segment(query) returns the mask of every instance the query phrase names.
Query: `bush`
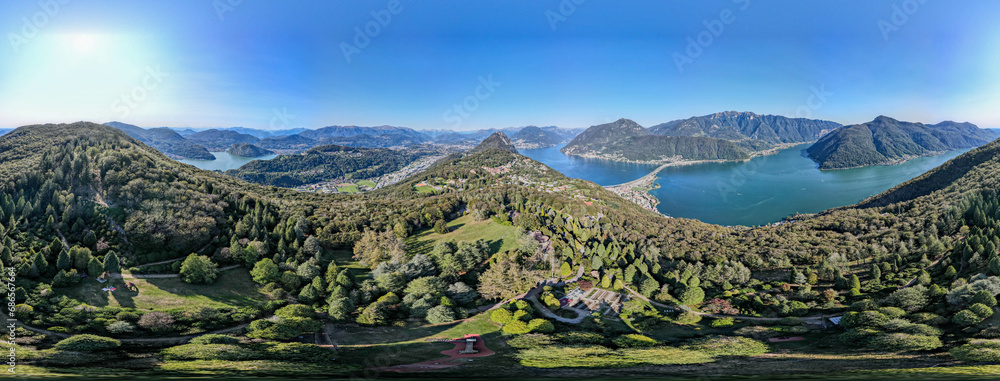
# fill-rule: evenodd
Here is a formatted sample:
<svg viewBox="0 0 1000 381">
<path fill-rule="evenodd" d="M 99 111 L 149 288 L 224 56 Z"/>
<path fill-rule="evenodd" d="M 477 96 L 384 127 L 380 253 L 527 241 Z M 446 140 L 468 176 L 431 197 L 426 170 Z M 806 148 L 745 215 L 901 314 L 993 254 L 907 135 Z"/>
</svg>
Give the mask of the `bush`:
<svg viewBox="0 0 1000 381">
<path fill-rule="evenodd" d="M 523 321 L 519 320 L 512 320 L 507 324 L 503 326 L 503 332 L 513 335 L 525 334 L 530 332 L 528 324 Z"/>
<path fill-rule="evenodd" d="M 699 351 L 707 354 L 711 356 L 752 356 L 766 353 L 770 350 L 767 345 L 759 341 L 744 337 L 738 336 L 710 336 L 705 338 L 692 341 L 686 348 Z"/>
<path fill-rule="evenodd" d="M 715 328 L 719 328 L 732 327 L 734 324 L 734 319 L 732 318 L 721 318 L 717 319 L 714 319 L 711 323 L 711 327 Z"/>
<path fill-rule="evenodd" d="M 894 307 L 883 307 L 877 310 L 888 317 L 888 318 L 893 319 L 900 318 L 906 315 L 906 311 L 900 308 Z"/>
<path fill-rule="evenodd" d="M 968 326 L 979 323 L 982 319 L 975 313 L 969 310 L 961 310 L 952 318 L 952 322 L 960 326 Z"/>
<path fill-rule="evenodd" d="M 915 323 L 933 325 L 940 325 L 948 323 L 949 320 L 939 315 L 933 313 L 925 312 L 920 312 L 908 316 L 909 320 Z"/>
<path fill-rule="evenodd" d="M 942 346 L 940 339 L 935 336 L 918 335 L 905 333 L 885 333 L 874 329 L 866 328 L 857 328 L 840 335 L 840 340 L 845 344 L 874 350 L 885 351 L 904 351 L 927 350 L 935 349 Z"/>
<path fill-rule="evenodd" d="M 116 334 L 122 334 L 129 333 L 133 332 L 134 328 L 130 323 L 123 321 L 116 321 L 106 325 L 106 330 L 111 333 Z"/>
<path fill-rule="evenodd" d="M 138 325 L 143 328 L 151 330 L 155 332 L 162 332 L 170 329 L 175 321 L 171 315 L 164 312 L 156 311 L 152 311 L 142 315 L 138 322 Z"/>
<path fill-rule="evenodd" d="M 841 325 L 846 328 L 865 327 L 880 327 L 890 320 L 887 316 L 880 312 L 876 311 L 868 311 L 858 312 L 852 311 L 844 314 L 841 320 Z"/>
<path fill-rule="evenodd" d="M 969 343 L 952 349 L 948 353 L 958 360 L 965 362 L 1000 362 L 1000 340 L 974 340 Z"/>
<path fill-rule="evenodd" d="M 116 348 L 120 346 L 121 342 L 115 339 L 99 336 L 87 334 L 79 334 L 60 341 L 55 346 L 55 348 L 64 351 L 87 352 L 92 352 L 106 350 Z"/>
<path fill-rule="evenodd" d="M 275 311 L 274 315 L 281 317 L 288 318 L 293 318 L 297 317 L 302 318 L 312 318 L 316 316 L 315 310 L 308 306 L 300 304 L 293 304 L 281 308 Z"/>
<path fill-rule="evenodd" d="M 690 325 L 696 324 L 702 320 L 702 316 L 696 313 L 689 311 L 684 311 L 676 318 L 675 323 L 679 324 Z"/>
<path fill-rule="evenodd" d="M 982 319 L 986 319 L 993 315 L 993 309 L 981 303 L 977 303 L 970 306 L 968 310 L 974 313 Z"/>
<path fill-rule="evenodd" d="M 190 342 L 192 344 L 238 344 L 241 342 L 238 338 L 226 335 L 218 334 L 208 334 L 193 338 Z"/>
<path fill-rule="evenodd" d="M 497 308 L 491 312 L 490 317 L 491 320 L 499 324 L 505 324 L 509 323 L 512 319 L 512 314 L 507 310 L 503 308 Z"/>
<path fill-rule="evenodd" d="M 426 318 L 427 321 L 432 324 L 439 324 L 451 322 L 455 320 L 455 315 L 454 311 L 450 308 L 442 305 L 439 305 L 428 310 Z"/>
<path fill-rule="evenodd" d="M 207 256 L 199 255 L 192 253 L 185 259 L 181 265 L 180 270 L 181 279 L 186 283 L 203 284 L 212 284 L 217 278 L 219 273 L 217 265 L 213 262 Z"/>
<path fill-rule="evenodd" d="M 606 338 L 599 334 L 591 332 L 580 332 L 574 331 L 572 332 L 567 332 L 554 335 L 554 338 L 561 343 L 570 345 L 589 344 L 601 344 L 605 342 Z"/>
<path fill-rule="evenodd" d="M 659 344 L 656 340 L 640 334 L 627 334 L 625 335 L 619 336 L 612 340 L 615 346 L 622 348 L 650 347 Z"/>
<path fill-rule="evenodd" d="M 801 325 L 805 322 L 800 318 L 794 317 L 784 317 L 786 318 L 782 318 L 779 322 L 780 325 L 789 326 L 796 326 Z"/>
<path fill-rule="evenodd" d="M 749 327 L 740 328 L 734 332 L 738 335 L 748 337 L 759 340 L 764 340 L 773 337 L 777 336 L 781 333 L 772 328 L 760 326 L 747 326 Z"/>
<path fill-rule="evenodd" d="M 543 319 L 533 319 L 528 322 L 528 328 L 530 332 L 551 333 L 554 329 L 554 325 L 550 321 Z"/>
<path fill-rule="evenodd" d="M 507 341 L 508 345 L 514 348 L 523 349 L 533 348 L 550 346 L 555 343 L 553 339 L 547 335 L 536 333 L 531 333 L 512 338 Z"/>
</svg>

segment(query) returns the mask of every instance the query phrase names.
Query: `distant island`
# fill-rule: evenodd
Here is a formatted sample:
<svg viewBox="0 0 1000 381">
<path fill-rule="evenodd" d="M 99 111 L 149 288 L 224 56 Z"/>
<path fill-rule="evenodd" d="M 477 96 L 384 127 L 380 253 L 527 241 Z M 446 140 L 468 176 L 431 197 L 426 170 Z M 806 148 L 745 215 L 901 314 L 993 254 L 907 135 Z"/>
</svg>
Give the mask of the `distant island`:
<svg viewBox="0 0 1000 381">
<path fill-rule="evenodd" d="M 264 149 L 256 146 L 252 144 L 244 143 L 236 143 L 231 146 L 227 151 L 229 154 L 238 156 L 247 157 L 260 157 L 270 155 L 275 153 L 270 150 Z"/>
<path fill-rule="evenodd" d="M 871 122 L 841 128 L 832 132 L 807 149 L 807 155 L 819 164 L 819 168 L 825 170 L 853 168 L 867 166 L 896 164 L 917 157 L 926 156 L 952 150 L 978 147 L 997 138 L 998 134 L 991 130 L 981 129 L 970 123 L 959 123 L 948 121 L 932 125 L 899 121 L 885 116 L 880 116 Z"/>
</svg>

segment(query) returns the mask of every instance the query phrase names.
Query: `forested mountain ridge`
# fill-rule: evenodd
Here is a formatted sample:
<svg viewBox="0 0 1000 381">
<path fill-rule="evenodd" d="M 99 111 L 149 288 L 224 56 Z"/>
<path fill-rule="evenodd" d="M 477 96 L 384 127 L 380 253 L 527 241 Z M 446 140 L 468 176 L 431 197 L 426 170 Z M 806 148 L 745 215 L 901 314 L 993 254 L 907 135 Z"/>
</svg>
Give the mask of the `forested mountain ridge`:
<svg viewBox="0 0 1000 381">
<path fill-rule="evenodd" d="M 235 143 L 225 151 L 233 155 L 245 157 L 259 157 L 274 154 L 274 152 L 269 150 L 258 147 L 252 144 L 246 143 Z"/>
<path fill-rule="evenodd" d="M 751 151 L 733 142 L 715 138 L 683 136 L 662 136 L 654 135 L 633 121 L 624 119 L 615 122 L 591 127 L 576 137 L 561 150 L 564 154 L 623 161 L 647 163 L 661 163 L 696 160 L 742 160 L 751 158 Z"/>
<path fill-rule="evenodd" d="M 554 146 L 560 143 L 563 139 L 563 137 L 553 132 L 547 131 L 535 126 L 526 126 L 519 131 L 511 138 L 516 146 L 525 149 L 546 148 Z"/>
<path fill-rule="evenodd" d="M 842 126 L 835 122 L 802 118 L 791 118 L 775 115 L 760 115 L 750 112 L 727 111 L 704 116 L 699 116 L 665 123 L 650 127 L 650 132 L 657 135 L 676 136 L 699 136 L 710 137 L 734 141 L 751 140 L 759 140 L 770 144 L 789 143 L 799 143 L 817 140 L 826 133 Z"/>
<path fill-rule="evenodd" d="M 215 158 L 206 148 L 197 144 L 187 140 L 176 132 L 167 128 L 160 128 L 146 129 L 136 126 L 119 122 L 109 122 L 105 124 L 123 131 L 132 137 L 147 144 L 173 158 L 183 158 L 207 160 L 214 160 Z"/>
<path fill-rule="evenodd" d="M 211 129 L 188 135 L 184 138 L 192 142 L 203 146 L 209 150 L 215 152 L 225 151 L 226 149 L 234 144 L 254 144 L 261 140 L 253 136 L 237 132 L 236 131 Z"/>
<path fill-rule="evenodd" d="M 334 179 L 368 179 L 398 170 L 427 153 L 420 150 L 396 150 L 380 148 L 358 148 L 335 145 L 326 145 L 312 148 L 301 154 L 282 155 L 270 160 L 255 160 L 227 173 L 232 176 L 254 183 L 285 187 L 292 187 Z"/>
<path fill-rule="evenodd" d="M 980 129 L 969 123 L 944 122 L 933 125 L 925 125 L 921 123 L 902 122 L 885 116 L 880 116 L 871 122 L 844 127 L 832 132 L 807 149 L 808 155 L 819 164 L 820 169 L 837 169 L 876 165 L 885 165 L 916 157 L 957 149 L 977 147 L 998 137 L 992 131 Z"/>
</svg>

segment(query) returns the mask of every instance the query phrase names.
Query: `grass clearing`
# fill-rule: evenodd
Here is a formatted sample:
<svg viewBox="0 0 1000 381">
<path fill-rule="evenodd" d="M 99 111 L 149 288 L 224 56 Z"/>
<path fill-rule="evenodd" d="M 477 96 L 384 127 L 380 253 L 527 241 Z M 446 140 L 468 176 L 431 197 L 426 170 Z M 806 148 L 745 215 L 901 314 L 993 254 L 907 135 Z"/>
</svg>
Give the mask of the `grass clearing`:
<svg viewBox="0 0 1000 381">
<path fill-rule="evenodd" d="M 407 239 L 408 251 L 412 254 L 428 254 L 437 242 L 444 240 L 452 240 L 457 242 L 466 241 L 472 242 L 478 239 L 483 239 L 488 243 L 492 252 L 502 252 L 516 247 L 516 227 L 501 225 L 489 219 L 482 221 L 475 221 L 471 215 L 466 215 L 451 221 L 447 224 L 449 232 L 445 234 L 438 234 L 429 229 L 418 232 Z"/>
<path fill-rule="evenodd" d="M 435 192 L 435 188 L 429 185 L 416 185 L 415 188 L 416 192 L 422 194 L 429 194 Z"/>
<path fill-rule="evenodd" d="M 129 307 L 144 310 L 167 310 L 180 307 L 194 307 L 198 306 L 229 307 L 256 306 L 267 300 L 267 296 L 258 291 L 258 287 L 245 269 L 238 268 L 222 272 L 216 282 L 210 285 L 198 285 L 185 283 L 178 278 L 127 279 L 138 287 L 138 292 L 125 289 L 126 280 L 118 279 L 102 284 L 91 278 L 84 278 L 79 284 L 66 288 L 54 288 L 56 295 L 64 295 L 92 306 L 112 306 Z M 113 292 L 100 290 L 110 284 L 118 289 Z"/>
<path fill-rule="evenodd" d="M 421 343 L 436 339 L 454 339 L 463 337 L 467 334 L 477 334 L 484 335 L 499 331 L 500 327 L 489 319 L 486 313 L 475 316 L 469 320 L 456 323 L 440 325 L 418 324 L 409 325 L 405 327 L 375 327 L 349 326 L 337 327 L 336 338 L 340 346 L 375 346 L 394 345 L 412 343 Z"/>
<path fill-rule="evenodd" d="M 361 180 L 357 182 L 357 185 L 364 186 L 371 188 L 374 188 L 378 185 L 374 182 L 369 180 Z"/>
<path fill-rule="evenodd" d="M 551 346 L 521 350 L 517 355 L 521 365 L 537 368 L 616 368 L 646 365 L 667 365 L 708 363 L 713 361 L 711 357 L 701 352 L 668 347 L 661 347 L 641 349 L 622 349 L 616 350 L 594 345 L 595 346 Z"/>
<path fill-rule="evenodd" d="M 361 192 L 358 186 L 359 185 L 352 184 L 338 184 L 337 191 L 343 193 L 348 193 L 352 194 Z"/>
<path fill-rule="evenodd" d="M 331 253 L 332 260 L 334 260 L 341 269 L 349 269 L 352 275 L 359 281 L 369 278 L 371 269 L 363 265 L 359 262 L 353 259 L 353 252 L 344 250 L 336 250 Z"/>
</svg>

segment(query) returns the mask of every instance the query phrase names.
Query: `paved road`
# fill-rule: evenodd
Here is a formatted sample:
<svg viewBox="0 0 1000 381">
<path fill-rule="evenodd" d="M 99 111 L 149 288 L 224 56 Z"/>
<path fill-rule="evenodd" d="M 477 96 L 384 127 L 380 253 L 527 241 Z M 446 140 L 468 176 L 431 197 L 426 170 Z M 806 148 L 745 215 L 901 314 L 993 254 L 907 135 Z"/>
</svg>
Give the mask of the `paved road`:
<svg viewBox="0 0 1000 381">
<path fill-rule="evenodd" d="M 572 324 L 578 324 L 584 320 L 585 320 L 588 315 L 578 310 L 571 308 L 565 308 L 564 310 L 574 311 L 577 315 L 577 317 L 572 319 L 559 316 L 554 313 L 545 306 L 537 299 L 537 295 L 541 289 L 536 287 L 527 293 L 524 299 L 528 300 L 534 307 L 544 315 L 552 319 L 562 322 Z"/>
</svg>

